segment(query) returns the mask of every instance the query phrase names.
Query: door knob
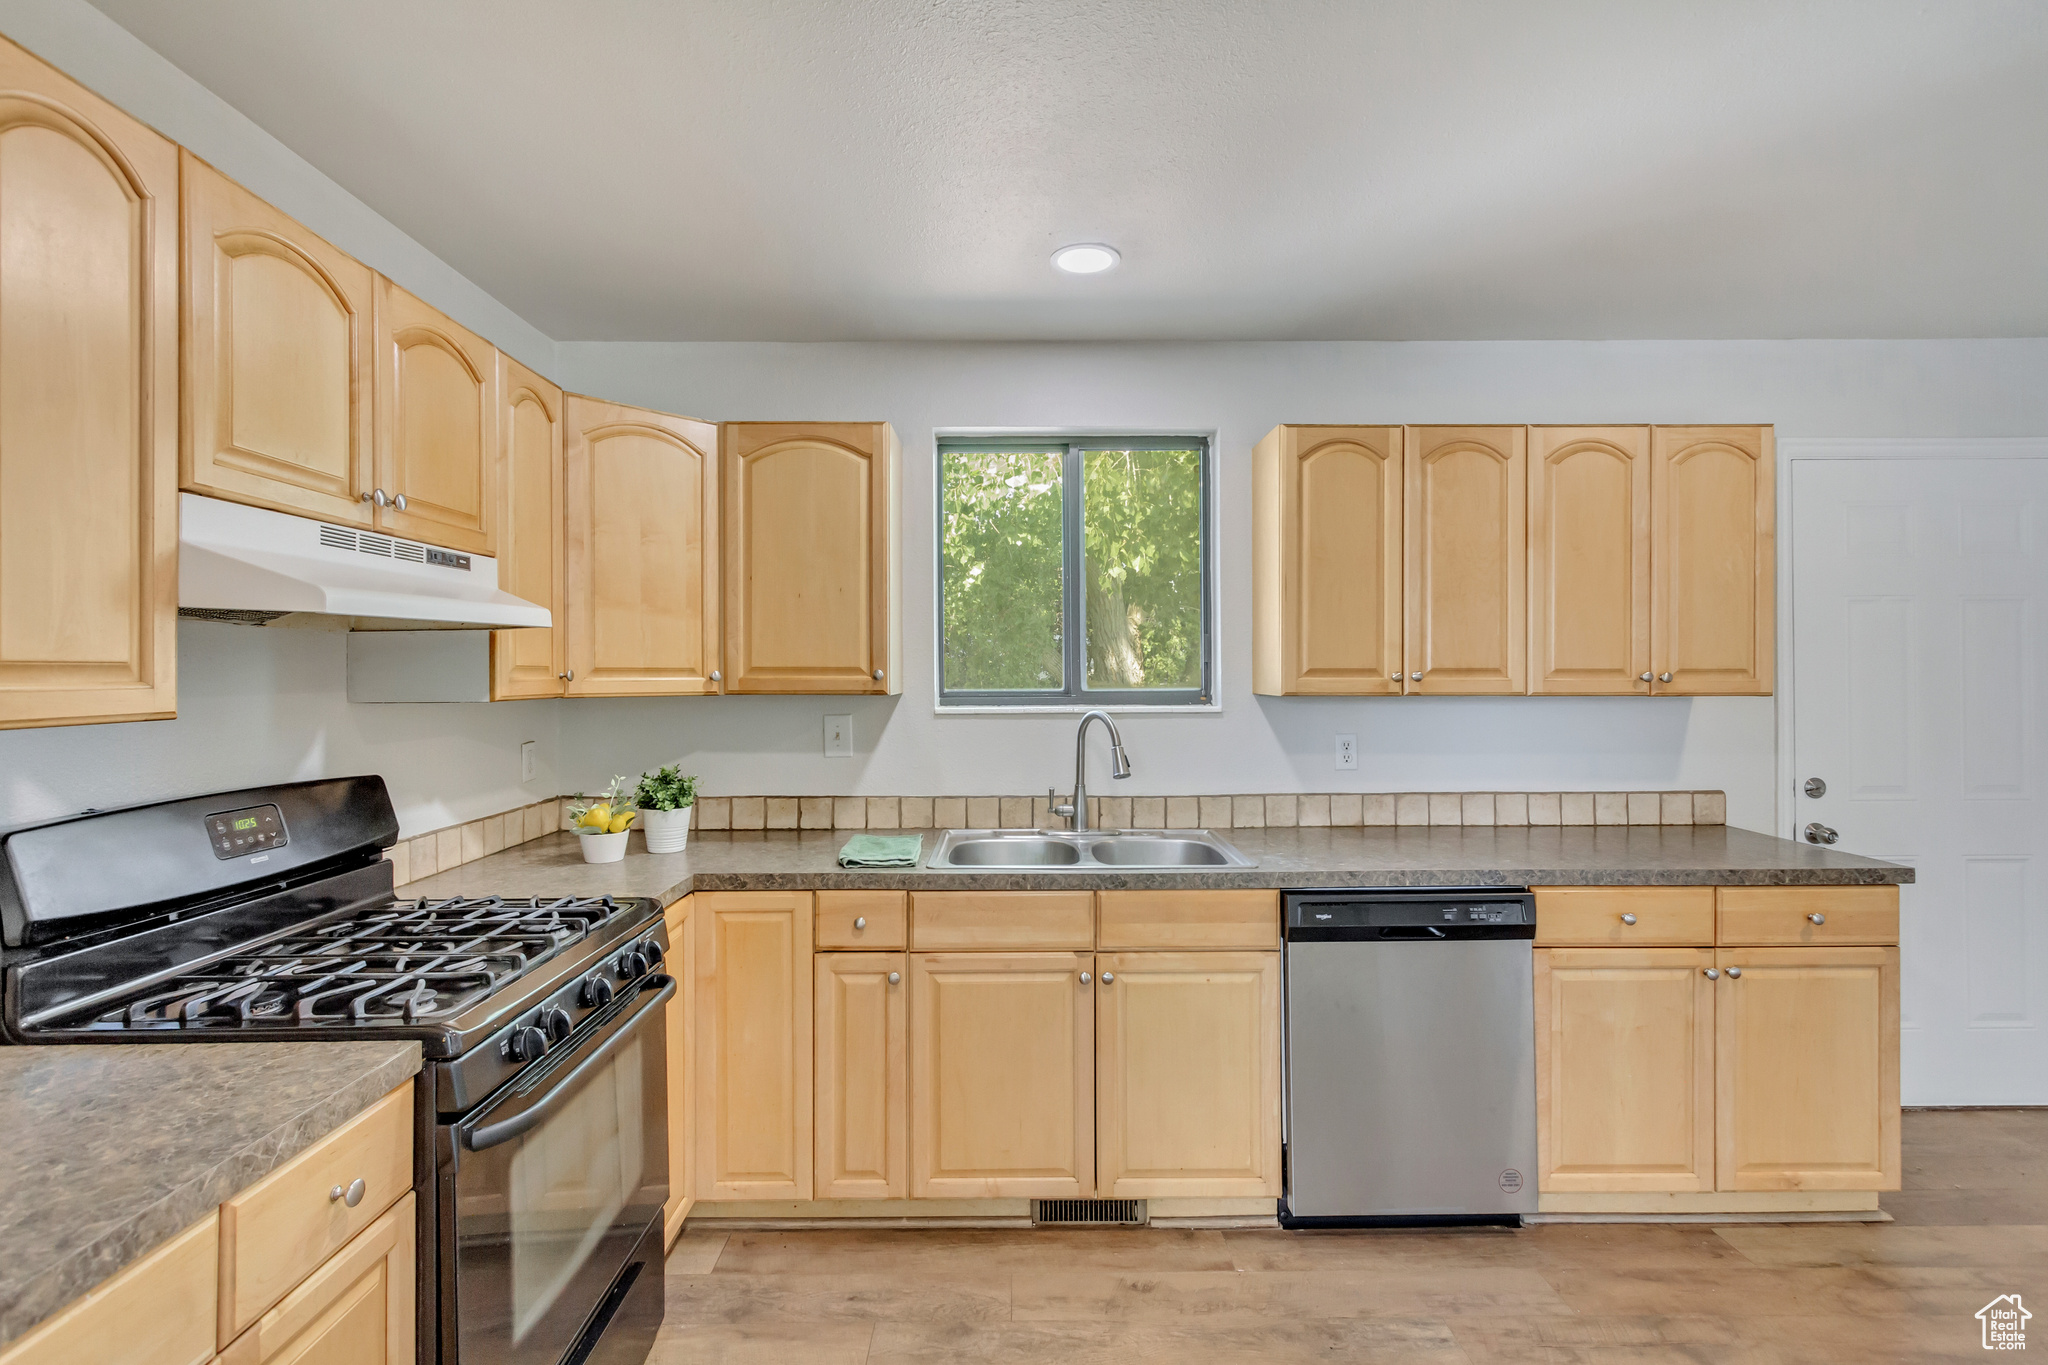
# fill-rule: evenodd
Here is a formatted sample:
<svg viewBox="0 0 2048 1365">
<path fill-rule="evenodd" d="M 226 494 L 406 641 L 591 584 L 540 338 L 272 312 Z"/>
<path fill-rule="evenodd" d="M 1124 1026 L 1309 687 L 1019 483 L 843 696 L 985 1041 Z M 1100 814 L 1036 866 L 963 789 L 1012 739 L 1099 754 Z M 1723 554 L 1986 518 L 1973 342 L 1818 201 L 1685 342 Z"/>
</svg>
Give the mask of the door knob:
<svg viewBox="0 0 2048 1365">
<path fill-rule="evenodd" d="M 1626 925 L 1633 925 L 1637 923 L 1637 916 L 1633 913 L 1623 913 L 1620 920 Z"/>
<path fill-rule="evenodd" d="M 1803 788 L 1804 792 L 1808 797 L 1817 799 L 1825 795 L 1827 788 L 1826 782 L 1818 777 L 1813 777 L 1806 780 Z"/>
<path fill-rule="evenodd" d="M 1809 843 L 1832 845 L 1836 843 L 1839 837 L 1838 831 L 1819 822 L 1811 822 L 1805 827 L 1804 836 Z"/>
<path fill-rule="evenodd" d="M 1717 979 L 1720 974 L 1717 968 L 1711 967 L 1703 968 L 1704 975 L 1710 980 Z"/>
<path fill-rule="evenodd" d="M 1673 674 L 1667 671 L 1658 675 L 1657 681 L 1668 684 L 1673 680 Z"/>
<path fill-rule="evenodd" d="M 900 984 L 901 977 L 899 972 L 891 971 L 888 975 L 887 980 L 890 985 L 895 985 Z"/>
</svg>

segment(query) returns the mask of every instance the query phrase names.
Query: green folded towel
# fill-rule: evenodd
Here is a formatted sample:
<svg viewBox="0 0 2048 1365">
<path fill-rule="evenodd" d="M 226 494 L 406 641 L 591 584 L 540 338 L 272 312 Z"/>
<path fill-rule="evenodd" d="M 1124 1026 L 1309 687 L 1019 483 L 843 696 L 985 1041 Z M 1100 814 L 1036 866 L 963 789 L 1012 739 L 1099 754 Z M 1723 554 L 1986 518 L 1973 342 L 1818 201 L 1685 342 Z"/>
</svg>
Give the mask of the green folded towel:
<svg viewBox="0 0 2048 1365">
<path fill-rule="evenodd" d="M 921 852 L 922 835 L 891 836 L 860 834 L 850 838 L 840 851 L 838 863 L 846 867 L 915 867 Z"/>
</svg>

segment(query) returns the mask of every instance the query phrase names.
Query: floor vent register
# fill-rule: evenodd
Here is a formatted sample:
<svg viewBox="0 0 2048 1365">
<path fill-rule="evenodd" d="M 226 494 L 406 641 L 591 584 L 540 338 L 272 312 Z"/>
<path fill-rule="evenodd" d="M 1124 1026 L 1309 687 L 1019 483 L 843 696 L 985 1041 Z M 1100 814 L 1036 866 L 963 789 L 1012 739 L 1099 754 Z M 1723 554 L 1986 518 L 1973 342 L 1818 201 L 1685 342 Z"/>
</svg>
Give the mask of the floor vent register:
<svg viewBox="0 0 2048 1365">
<path fill-rule="evenodd" d="M 1032 1223 L 1038 1226 L 1144 1226 L 1148 1221 L 1146 1200 L 1092 1199 L 1032 1200 Z"/>
</svg>

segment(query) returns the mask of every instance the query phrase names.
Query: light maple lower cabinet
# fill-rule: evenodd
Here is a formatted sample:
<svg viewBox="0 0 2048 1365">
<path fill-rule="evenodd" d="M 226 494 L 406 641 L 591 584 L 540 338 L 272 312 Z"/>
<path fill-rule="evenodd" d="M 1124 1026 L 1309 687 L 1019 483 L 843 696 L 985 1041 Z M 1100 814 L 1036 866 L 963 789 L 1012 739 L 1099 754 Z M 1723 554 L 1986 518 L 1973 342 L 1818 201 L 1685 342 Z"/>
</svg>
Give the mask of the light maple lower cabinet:
<svg viewBox="0 0 2048 1365">
<path fill-rule="evenodd" d="M 1280 963 L 1275 952 L 1127 952 L 1097 954 L 1097 1183 L 1100 1194 L 1110 1198 L 1276 1196 L 1280 1193 Z"/>
<path fill-rule="evenodd" d="M 309 1365 L 346 1362 L 350 1365 L 414 1365 L 417 1333 L 415 1196 L 410 1192 L 334 1255 L 221 1353 L 217 1365 Z"/>
<path fill-rule="evenodd" d="M 6 40 L 0 38 L 0 728 L 162 718 L 174 714 L 177 589 L 178 296 L 178 151 L 173 144 Z"/>
<path fill-rule="evenodd" d="M 831 952 L 815 956 L 816 1010 L 815 1194 L 818 1199 L 901 1198 L 909 1194 L 908 1119 L 908 1037 L 909 957 L 903 952 Z"/>
<path fill-rule="evenodd" d="M 717 693 L 721 686 L 719 475 L 715 426 L 692 419 L 570 395 L 567 400 L 566 460 L 567 694 L 573 696 L 682 695 Z"/>
<path fill-rule="evenodd" d="M 911 953 L 911 1193 L 920 1198 L 1067 1198 L 1090 1195 L 1095 1188 L 1094 1039 L 1095 1013 L 1092 954 L 1084 952 Z"/>
<path fill-rule="evenodd" d="M 693 1015 L 695 995 L 695 949 L 691 919 L 695 898 L 687 895 L 667 907 L 664 915 L 670 948 L 667 970 L 677 981 L 677 993 L 667 1007 L 666 1040 L 670 1195 L 664 1209 L 664 1244 L 674 1243 L 695 1200 L 695 1173 Z"/>
<path fill-rule="evenodd" d="M 696 981 L 693 1095 L 697 1134 L 693 1160 L 698 1198 L 705 1201 L 810 1200 L 813 1188 L 813 1065 L 812 892 L 698 892 L 691 897 Z"/>
</svg>

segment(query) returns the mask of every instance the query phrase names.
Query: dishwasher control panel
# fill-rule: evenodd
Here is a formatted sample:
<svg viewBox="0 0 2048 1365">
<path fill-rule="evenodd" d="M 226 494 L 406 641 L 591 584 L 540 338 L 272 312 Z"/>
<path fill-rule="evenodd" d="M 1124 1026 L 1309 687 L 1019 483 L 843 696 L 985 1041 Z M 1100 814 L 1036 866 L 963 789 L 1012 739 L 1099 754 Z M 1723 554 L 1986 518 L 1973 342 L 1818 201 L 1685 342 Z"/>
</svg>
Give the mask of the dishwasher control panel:
<svg viewBox="0 0 2048 1365">
<path fill-rule="evenodd" d="M 1526 893 L 1492 891 L 1481 893 L 1290 893 L 1285 897 L 1287 934 L 1291 938 L 1330 934 L 1382 938 L 1470 937 L 1475 933 L 1521 938 L 1533 934 L 1535 920 L 1533 898 Z"/>
</svg>

